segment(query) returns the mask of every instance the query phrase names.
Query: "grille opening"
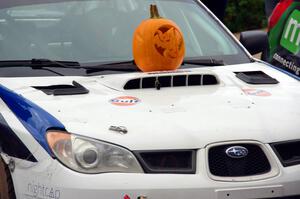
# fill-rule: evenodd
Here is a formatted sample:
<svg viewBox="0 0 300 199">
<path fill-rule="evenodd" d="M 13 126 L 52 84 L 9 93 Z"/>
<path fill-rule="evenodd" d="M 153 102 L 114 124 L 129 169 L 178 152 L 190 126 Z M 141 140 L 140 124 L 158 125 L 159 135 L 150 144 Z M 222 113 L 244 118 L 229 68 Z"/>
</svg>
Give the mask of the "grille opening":
<svg viewBox="0 0 300 199">
<path fill-rule="evenodd" d="M 209 168 L 212 175 L 223 177 L 239 177 L 257 175 L 261 175 L 267 173 L 271 171 L 271 166 L 265 154 L 261 148 L 257 145 L 253 144 L 231 144 L 229 145 L 225 145 L 217 146 L 210 148 L 208 153 L 209 159 Z M 226 152 L 227 149 L 234 146 L 240 146 L 244 147 L 248 149 L 248 155 L 243 158 L 232 158 L 227 155 Z"/>
<path fill-rule="evenodd" d="M 148 78 L 143 78 L 142 81 L 142 88 L 155 88 L 156 77 L 146 77 Z"/>
<path fill-rule="evenodd" d="M 175 87 L 186 86 L 186 80 L 187 76 L 185 75 L 176 75 L 178 76 L 173 76 L 173 86 Z"/>
<path fill-rule="evenodd" d="M 140 85 L 141 79 L 134 79 L 129 81 L 128 81 L 124 87 L 125 90 L 135 89 L 139 89 L 140 87 Z"/>
<path fill-rule="evenodd" d="M 203 80 L 202 84 L 205 85 L 214 85 L 218 84 L 218 81 L 215 76 L 211 75 L 205 75 L 203 76 Z"/>
<path fill-rule="evenodd" d="M 190 75 L 188 78 L 188 85 L 191 86 L 196 86 L 201 85 L 202 77 L 202 75 Z"/>
<path fill-rule="evenodd" d="M 161 76 L 163 77 L 158 77 L 158 81 L 159 81 L 161 87 L 171 87 L 172 86 L 171 83 L 171 76 Z"/>
<path fill-rule="evenodd" d="M 300 164 L 300 140 L 298 141 L 288 142 L 280 143 L 276 143 L 271 145 L 274 150 L 278 156 L 284 167 Z"/>
<path fill-rule="evenodd" d="M 178 173 L 191 174 L 195 173 L 196 163 L 196 152 L 193 150 L 184 150 L 182 151 L 145 151 L 135 152 L 144 169 L 146 173 Z"/>
<path fill-rule="evenodd" d="M 215 85 L 219 84 L 218 80 L 217 79 L 214 75 L 208 74 L 203 75 L 201 74 L 194 74 L 190 75 L 181 75 L 159 76 L 140 78 L 129 80 L 124 86 L 124 90 L 140 89 L 155 88 L 159 90 L 162 87 L 173 87 L 194 86 L 211 85 Z"/>
</svg>

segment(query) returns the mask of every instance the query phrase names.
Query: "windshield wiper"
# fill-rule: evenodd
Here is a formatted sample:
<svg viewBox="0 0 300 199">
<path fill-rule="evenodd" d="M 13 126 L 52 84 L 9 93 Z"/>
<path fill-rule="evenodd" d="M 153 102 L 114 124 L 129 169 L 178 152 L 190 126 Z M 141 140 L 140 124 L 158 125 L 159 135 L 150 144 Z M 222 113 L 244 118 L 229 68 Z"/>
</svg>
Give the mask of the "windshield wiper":
<svg viewBox="0 0 300 199">
<path fill-rule="evenodd" d="M 44 67 L 63 68 L 80 68 L 80 64 L 78 62 L 70 61 L 56 61 L 48 59 L 32 59 L 30 60 L 16 60 L 0 61 L 0 67 L 30 67 L 34 69 L 40 69 Z"/>
<path fill-rule="evenodd" d="M 59 61 L 48 59 L 32 59 L 30 60 L 18 60 L 0 61 L 0 67 L 30 67 L 33 69 L 39 69 L 48 70 L 57 74 L 62 76 L 62 74 L 56 72 L 49 69 L 50 68 L 60 68 L 81 69 L 85 69 L 87 74 L 105 71 L 109 71 L 132 72 L 137 72 L 141 70 L 135 64 L 134 60 L 124 61 L 103 62 L 97 63 L 81 63 L 74 61 Z M 221 66 L 225 65 L 222 60 L 210 59 L 198 59 L 195 58 L 191 59 L 185 59 L 181 65 L 214 66 Z"/>
<path fill-rule="evenodd" d="M 80 63 L 75 61 L 59 61 L 48 59 L 32 59 L 31 62 L 31 66 L 34 68 L 44 67 L 65 68 L 80 69 Z"/>
<path fill-rule="evenodd" d="M 10 67 L 8 68 L 15 67 L 29 67 L 33 69 L 37 69 L 44 70 L 54 73 L 60 76 L 64 76 L 64 74 L 58 72 L 51 69 L 52 68 L 66 68 L 79 69 L 80 64 L 78 62 L 70 61 L 56 61 L 48 59 L 32 59 L 30 60 L 16 60 L 0 61 L 0 68 L 3 67 L 1 68 Z"/>
<path fill-rule="evenodd" d="M 194 59 L 185 59 L 182 64 L 183 65 L 189 64 L 192 65 L 211 66 L 224 66 L 225 64 L 223 60 L 211 59 L 213 58 L 209 59 L 196 59 L 192 58 Z"/>
<path fill-rule="evenodd" d="M 107 62 L 103 62 L 95 65 L 94 63 L 90 64 L 87 64 L 83 66 L 82 67 L 86 69 L 86 73 L 89 74 L 97 72 L 106 71 L 113 71 L 132 72 L 136 72 L 141 70 L 138 68 L 133 60 L 128 60 L 130 61 L 125 61 Z"/>
<path fill-rule="evenodd" d="M 136 65 L 133 59 L 129 61 L 109 62 L 101 63 L 97 65 L 91 65 L 81 66 L 86 69 L 87 69 L 86 73 L 89 74 L 97 72 L 106 71 L 114 71 L 133 72 L 141 71 L 140 70 Z M 224 61 L 220 60 L 212 59 L 185 59 L 182 64 L 183 65 L 189 64 L 191 65 L 195 65 L 200 66 L 198 65 L 205 66 L 223 66 L 225 65 Z"/>
<path fill-rule="evenodd" d="M 16 60 L 0 61 L 0 67 L 30 67 L 33 69 L 39 69 L 50 70 L 46 68 L 60 68 L 81 69 L 85 69 L 87 74 L 104 71 L 117 71 L 132 72 L 139 71 L 139 70 L 132 59 L 132 61 L 122 61 L 112 62 L 90 63 L 86 63 L 81 65 L 79 62 L 71 61 L 59 61 L 48 59 L 33 59 L 29 60 Z"/>
</svg>

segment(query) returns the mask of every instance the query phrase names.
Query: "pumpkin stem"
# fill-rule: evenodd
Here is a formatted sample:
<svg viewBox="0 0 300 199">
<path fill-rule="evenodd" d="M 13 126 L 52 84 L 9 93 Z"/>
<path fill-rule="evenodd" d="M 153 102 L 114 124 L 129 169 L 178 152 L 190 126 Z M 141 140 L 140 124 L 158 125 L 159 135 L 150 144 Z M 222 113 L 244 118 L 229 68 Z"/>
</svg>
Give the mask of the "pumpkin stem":
<svg viewBox="0 0 300 199">
<path fill-rule="evenodd" d="M 150 18 L 153 19 L 158 19 L 163 17 L 160 17 L 158 10 L 157 5 L 151 4 L 150 7 Z"/>
</svg>

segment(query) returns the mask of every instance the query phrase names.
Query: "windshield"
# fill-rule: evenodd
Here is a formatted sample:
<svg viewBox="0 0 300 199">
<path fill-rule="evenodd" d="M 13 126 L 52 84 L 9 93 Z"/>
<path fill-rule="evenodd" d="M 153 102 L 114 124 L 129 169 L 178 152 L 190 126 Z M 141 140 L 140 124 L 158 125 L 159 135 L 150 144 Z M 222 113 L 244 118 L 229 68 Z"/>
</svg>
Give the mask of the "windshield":
<svg viewBox="0 0 300 199">
<path fill-rule="evenodd" d="M 189 0 L 83 0 L 79 1 L 61 0 L 1 0 L 0 5 L 0 61 L 7 60 L 29 60 L 33 58 L 42 58 L 54 60 L 63 60 L 76 61 L 80 63 L 105 62 L 109 61 L 132 60 L 132 42 L 133 34 L 137 26 L 144 20 L 149 19 L 149 8 L 150 4 L 156 4 L 162 17 L 173 20 L 181 29 L 184 36 L 186 47 L 186 58 L 211 58 L 222 60 L 227 64 L 236 64 L 249 62 L 249 58 L 227 33 L 203 8 L 197 1 Z"/>
</svg>

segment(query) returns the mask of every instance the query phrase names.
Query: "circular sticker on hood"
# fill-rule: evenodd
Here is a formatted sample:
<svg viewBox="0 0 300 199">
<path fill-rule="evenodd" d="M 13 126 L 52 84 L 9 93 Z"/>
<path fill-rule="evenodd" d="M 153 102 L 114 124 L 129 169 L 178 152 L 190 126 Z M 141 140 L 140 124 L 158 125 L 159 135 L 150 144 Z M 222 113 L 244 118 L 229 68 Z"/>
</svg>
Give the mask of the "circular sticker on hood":
<svg viewBox="0 0 300 199">
<path fill-rule="evenodd" d="M 109 102 L 114 105 L 119 106 L 130 106 L 135 105 L 141 101 L 139 98 L 131 96 L 120 96 L 122 97 L 118 97 L 110 100 Z"/>
</svg>

